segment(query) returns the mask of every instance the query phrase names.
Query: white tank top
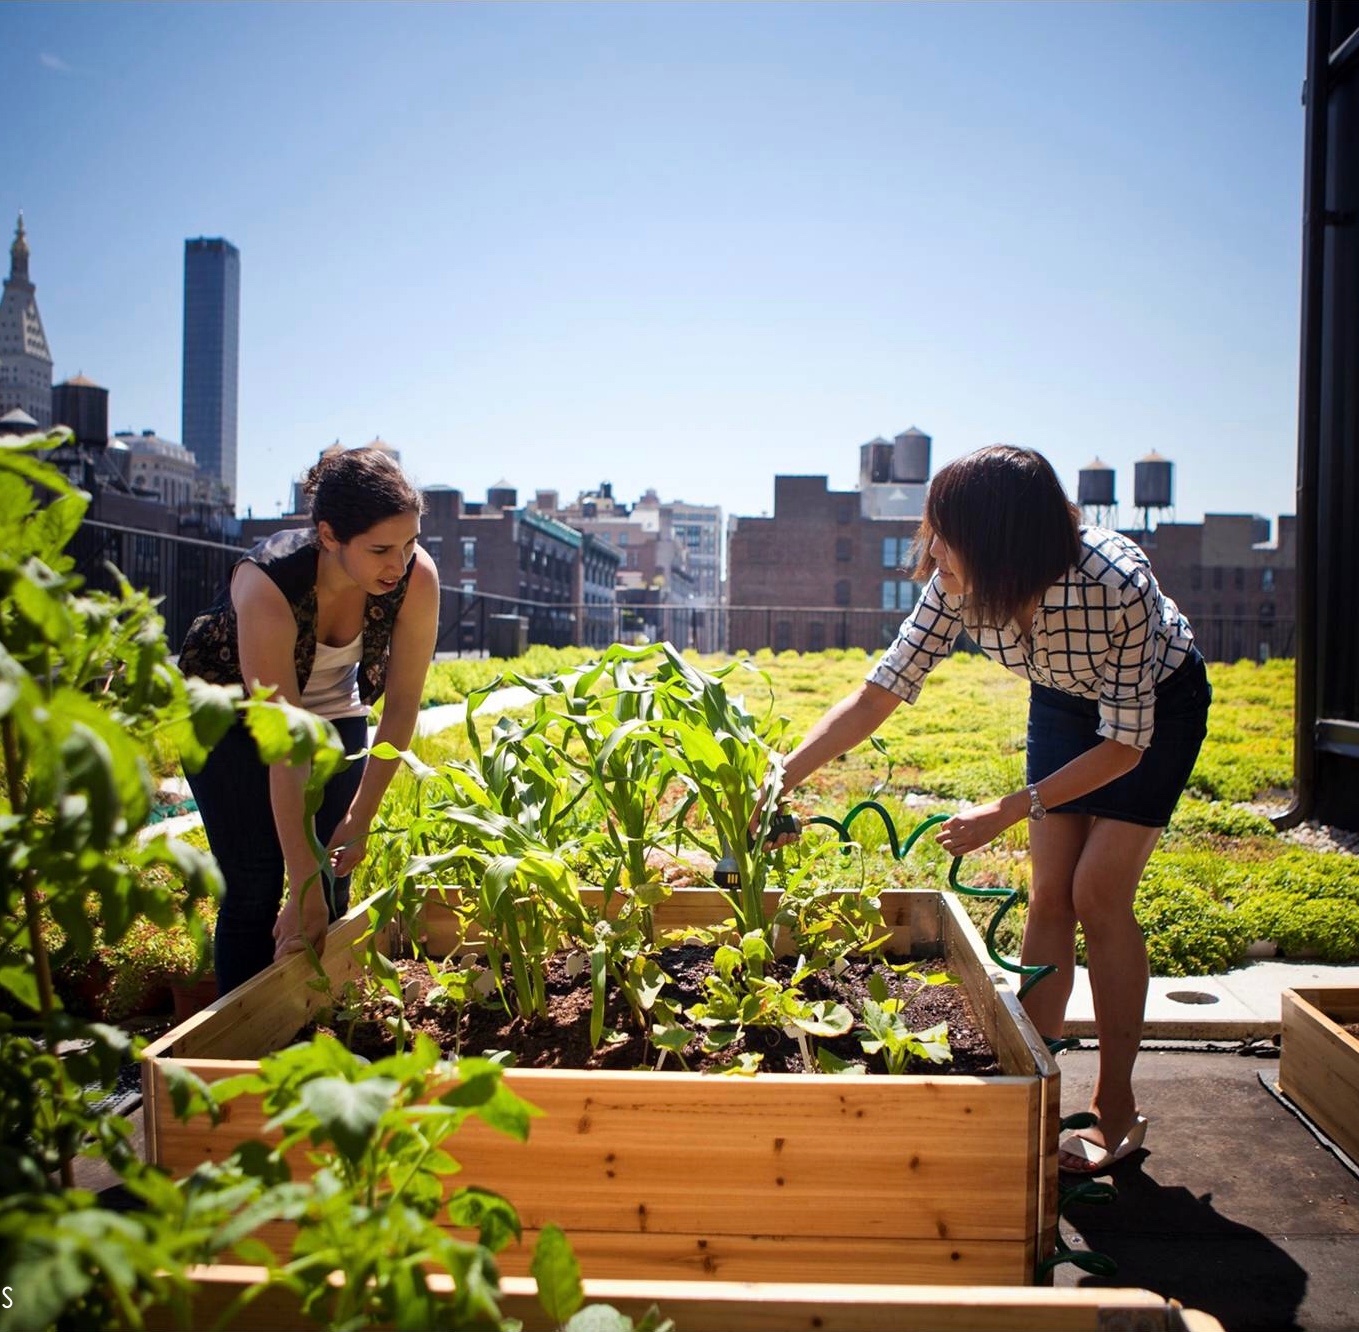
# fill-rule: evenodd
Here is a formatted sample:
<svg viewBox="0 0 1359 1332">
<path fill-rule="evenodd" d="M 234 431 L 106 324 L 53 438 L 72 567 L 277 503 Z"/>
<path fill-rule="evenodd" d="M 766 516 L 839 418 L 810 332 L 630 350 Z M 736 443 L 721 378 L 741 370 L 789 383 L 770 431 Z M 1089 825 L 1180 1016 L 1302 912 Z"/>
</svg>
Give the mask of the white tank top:
<svg viewBox="0 0 1359 1332">
<path fill-rule="evenodd" d="M 358 669 L 361 658 L 363 636 L 361 631 L 351 642 L 339 647 L 333 647 L 318 641 L 311 672 L 300 700 L 302 707 L 316 715 L 332 721 L 350 717 L 366 717 L 371 709 L 360 700 L 358 689 Z"/>
</svg>

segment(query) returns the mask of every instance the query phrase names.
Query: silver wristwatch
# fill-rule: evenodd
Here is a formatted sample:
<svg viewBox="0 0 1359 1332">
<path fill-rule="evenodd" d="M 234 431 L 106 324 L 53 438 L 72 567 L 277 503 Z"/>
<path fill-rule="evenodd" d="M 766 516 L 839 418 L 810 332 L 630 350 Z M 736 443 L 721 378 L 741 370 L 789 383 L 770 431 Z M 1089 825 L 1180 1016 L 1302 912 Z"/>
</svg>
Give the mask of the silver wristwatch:
<svg viewBox="0 0 1359 1332">
<path fill-rule="evenodd" d="M 1046 816 L 1047 811 L 1041 800 L 1036 784 L 1029 784 L 1027 788 L 1030 800 L 1029 819 L 1034 820 L 1041 820 Z"/>
</svg>

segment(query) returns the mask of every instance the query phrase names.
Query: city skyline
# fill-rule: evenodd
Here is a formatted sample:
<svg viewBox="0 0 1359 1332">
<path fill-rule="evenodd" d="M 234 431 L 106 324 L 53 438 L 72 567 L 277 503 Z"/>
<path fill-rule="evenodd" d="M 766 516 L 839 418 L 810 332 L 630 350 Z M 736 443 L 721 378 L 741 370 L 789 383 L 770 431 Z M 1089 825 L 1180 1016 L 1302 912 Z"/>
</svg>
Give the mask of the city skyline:
<svg viewBox="0 0 1359 1332">
<path fill-rule="evenodd" d="M 1293 512 L 1305 6 L 1264 5 L 637 6 L 16 6 L 0 9 L 19 92 L 0 161 L 10 212 L 26 211 L 35 284 L 59 380 L 82 372 L 111 389 L 111 426 L 167 432 L 180 417 L 181 247 L 193 235 L 229 236 L 243 253 L 238 509 L 270 514 L 287 503 L 290 482 L 330 441 L 390 440 L 417 481 L 479 495 L 497 481 L 572 495 L 610 479 L 620 495 L 660 494 L 748 515 L 771 511 L 775 474 L 827 474 L 833 490 L 853 487 L 860 443 L 917 425 L 934 437 L 934 465 L 998 438 L 1043 449 L 1069 486 L 1096 455 L 1116 469 L 1121 519 L 1131 516 L 1133 464 L 1153 449 L 1175 462 L 1175 514 Z M 155 75 L 160 98 L 126 97 L 128 86 Z M 182 94 L 193 115 L 165 111 Z"/>
</svg>

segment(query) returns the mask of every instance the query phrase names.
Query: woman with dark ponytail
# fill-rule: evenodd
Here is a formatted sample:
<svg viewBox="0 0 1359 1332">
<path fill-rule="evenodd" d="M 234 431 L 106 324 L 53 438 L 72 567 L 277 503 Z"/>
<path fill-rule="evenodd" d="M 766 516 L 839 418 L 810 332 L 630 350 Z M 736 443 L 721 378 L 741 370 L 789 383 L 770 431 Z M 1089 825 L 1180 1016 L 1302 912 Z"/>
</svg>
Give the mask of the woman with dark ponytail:
<svg viewBox="0 0 1359 1332">
<path fill-rule="evenodd" d="M 304 483 L 311 507 L 312 526 L 279 532 L 256 545 L 234 566 L 226 588 L 190 628 L 180 655 L 181 669 L 215 684 L 266 685 L 274 695 L 332 722 L 348 755 L 366 751 L 369 707 L 385 692 L 386 700 L 375 740 L 404 750 L 410 742 L 436 637 L 439 601 L 438 576 L 431 557 L 417 544 L 424 501 L 389 453 L 372 447 L 324 453 Z M 329 904 L 304 823 L 305 768 L 262 764 L 252 736 L 239 722 L 213 750 L 201 772 L 188 776 L 212 850 L 222 869 L 227 889 L 219 908 L 214 951 L 219 990 L 223 995 L 279 957 L 311 947 L 321 951 L 329 922 L 347 908 L 349 875 L 365 854 L 368 829 L 396 769 L 397 760 L 359 759 L 329 781 L 315 819 L 316 838 L 325 849 L 335 881 Z"/>
</svg>

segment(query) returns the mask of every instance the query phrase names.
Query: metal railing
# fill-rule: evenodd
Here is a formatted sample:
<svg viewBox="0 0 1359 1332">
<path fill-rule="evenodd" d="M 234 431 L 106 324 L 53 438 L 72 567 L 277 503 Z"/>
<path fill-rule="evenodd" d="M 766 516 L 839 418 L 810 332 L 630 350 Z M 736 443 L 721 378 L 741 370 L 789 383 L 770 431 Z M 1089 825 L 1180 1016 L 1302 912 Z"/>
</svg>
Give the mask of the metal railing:
<svg viewBox="0 0 1359 1332">
<path fill-rule="evenodd" d="M 115 566 L 133 586 L 161 600 L 159 609 L 166 622 L 166 637 L 176 651 L 194 617 L 208 605 L 225 585 L 230 570 L 243 552 L 242 548 L 191 538 L 88 521 L 82 523 L 67 549 L 88 586 L 93 590 L 114 591 L 117 582 L 107 566 Z"/>
</svg>

